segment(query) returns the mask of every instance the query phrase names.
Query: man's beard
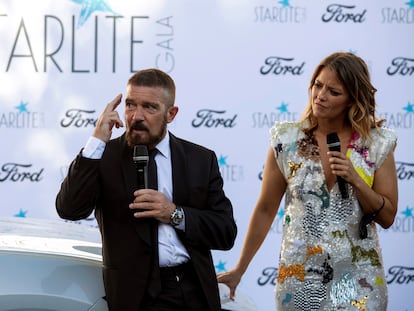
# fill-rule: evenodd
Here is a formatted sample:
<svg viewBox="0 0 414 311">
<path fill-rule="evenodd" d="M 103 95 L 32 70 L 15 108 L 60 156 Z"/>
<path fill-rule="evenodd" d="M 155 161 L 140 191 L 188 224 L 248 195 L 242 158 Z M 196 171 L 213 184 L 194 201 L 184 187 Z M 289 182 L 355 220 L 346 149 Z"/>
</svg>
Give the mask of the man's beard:
<svg viewBox="0 0 414 311">
<path fill-rule="evenodd" d="M 133 147 L 137 145 L 145 145 L 149 146 L 154 147 L 161 141 L 164 136 L 167 126 L 167 122 L 166 118 L 165 118 L 158 132 L 154 134 L 151 134 L 146 126 L 140 122 L 133 122 L 126 132 L 126 137 L 127 143 L 129 147 Z M 132 131 L 137 130 L 146 131 L 147 134 L 137 134 Z"/>
</svg>

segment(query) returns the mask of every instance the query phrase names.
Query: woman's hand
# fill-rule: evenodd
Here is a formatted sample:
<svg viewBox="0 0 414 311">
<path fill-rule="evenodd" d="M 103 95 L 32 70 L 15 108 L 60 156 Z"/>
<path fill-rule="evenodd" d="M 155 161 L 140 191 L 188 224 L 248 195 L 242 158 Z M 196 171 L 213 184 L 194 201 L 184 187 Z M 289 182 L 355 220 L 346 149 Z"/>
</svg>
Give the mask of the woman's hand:
<svg viewBox="0 0 414 311">
<path fill-rule="evenodd" d="M 334 175 L 342 177 L 345 181 L 352 185 L 354 184 L 359 177 L 350 159 L 340 152 L 336 151 L 330 151 L 326 154 L 328 154 L 330 167 Z"/>
<path fill-rule="evenodd" d="M 242 275 L 243 274 L 239 273 L 236 269 L 234 269 L 227 272 L 221 273 L 217 275 L 217 279 L 218 283 L 222 283 L 225 284 L 229 287 L 230 291 L 230 295 L 229 299 L 234 300 L 236 287 L 237 287 L 240 282 Z"/>
</svg>

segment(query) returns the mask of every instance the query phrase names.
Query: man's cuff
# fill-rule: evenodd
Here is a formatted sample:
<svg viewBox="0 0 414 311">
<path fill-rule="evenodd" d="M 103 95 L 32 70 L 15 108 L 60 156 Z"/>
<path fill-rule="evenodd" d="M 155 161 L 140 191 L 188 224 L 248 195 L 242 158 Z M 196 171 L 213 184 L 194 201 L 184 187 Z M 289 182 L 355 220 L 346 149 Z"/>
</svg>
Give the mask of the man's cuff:
<svg viewBox="0 0 414 311">
<path fill-rule="evenodd" d="M 86 158 L 95 159 L 101 159 L 105 148 L 106 144 L 105 142 L 93 136 L 90 136 L 83 150 L 82 151 L 82 156 Z"/>
</svg>

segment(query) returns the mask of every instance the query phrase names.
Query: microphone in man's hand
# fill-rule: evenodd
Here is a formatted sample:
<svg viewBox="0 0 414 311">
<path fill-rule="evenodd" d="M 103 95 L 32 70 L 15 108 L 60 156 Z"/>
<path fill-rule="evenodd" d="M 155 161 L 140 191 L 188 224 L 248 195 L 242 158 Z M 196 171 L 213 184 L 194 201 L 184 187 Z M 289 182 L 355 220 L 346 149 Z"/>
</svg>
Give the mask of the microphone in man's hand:
<svg viewBox="0 0 414 311">
<path fill-rule="evenodd" d="M 336 151 L 340 152 L 341 150 L 341 146 L 339 138 L 337 134 L 337 133 L 334 132 L 332 133 L 327 134 L 327 143 L 329 151 Z M 341 176 L 337 176 L 337 180 L 339 189 L 341 193 L 342 198 L 344 199 L 348 198 L 348 188 L 346 182 Z"/>
<path fill-rule="evenodd" d="M 137 177 L 138 189 L 147 189 L 148 187 L 148 163 L 149 159 L 148 150 L 146 145 L 135 145 L 134 148 L 133 156 L 133 160 L 135 164 L 137 173 Z"/>
</svg>

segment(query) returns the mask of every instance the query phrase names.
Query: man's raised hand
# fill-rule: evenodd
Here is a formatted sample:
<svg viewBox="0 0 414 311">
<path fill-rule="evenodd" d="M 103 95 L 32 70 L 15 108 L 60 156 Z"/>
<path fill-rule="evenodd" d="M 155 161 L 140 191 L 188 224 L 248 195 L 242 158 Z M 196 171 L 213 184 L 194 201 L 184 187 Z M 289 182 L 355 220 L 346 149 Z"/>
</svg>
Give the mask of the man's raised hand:
<svg viewBox="0 0 414 311">
<path fill-rule="evenodd" d="M 119 116 L 118 112 L 116 110 L 117 106 L 121 103 L 122 94 L 118 94 L 110 103 L 108 103 L 105 109 L 100 116 L 97 122 L 97 124 L 93 134 L 93 136 L 107 143 L 110 139 L 112 134 L 112 130 L 114 126 L 117 128 L 124 126 L 122 121 Z"/>
</svg>

